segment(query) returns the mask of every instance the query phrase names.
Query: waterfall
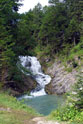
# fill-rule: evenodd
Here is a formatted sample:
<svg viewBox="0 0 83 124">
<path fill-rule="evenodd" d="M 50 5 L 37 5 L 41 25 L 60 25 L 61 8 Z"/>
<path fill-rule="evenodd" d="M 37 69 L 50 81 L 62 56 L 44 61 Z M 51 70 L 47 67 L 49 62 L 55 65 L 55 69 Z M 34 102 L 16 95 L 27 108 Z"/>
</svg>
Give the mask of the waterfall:
<svg viewBox="0 0 83 124">
<path fill-rule="evenodd" d="M 44 74 L 41 68 L 41 66 L 39 62 L 36 57 L 26 56 L 19 56 L 19 58 L 21 66 L 27 70 L 27 72 L 26 74 L 22 68 L 21 67 L 21 71 L 27 75 L 30 75 L 31 74 L 36 81 L 37 83 L 37 87 L 32 91 L 31 91 L 30 95 L 33 96 L 39 96 L 46 95 L 45 89 L 45 85 L 49 84 L 51 80 L 51 77 L 48 75 Z M 29 96 L 25 96 L 26 98 Z M 31 73 L 28 73 L 29 72 Z"/>
</svg>

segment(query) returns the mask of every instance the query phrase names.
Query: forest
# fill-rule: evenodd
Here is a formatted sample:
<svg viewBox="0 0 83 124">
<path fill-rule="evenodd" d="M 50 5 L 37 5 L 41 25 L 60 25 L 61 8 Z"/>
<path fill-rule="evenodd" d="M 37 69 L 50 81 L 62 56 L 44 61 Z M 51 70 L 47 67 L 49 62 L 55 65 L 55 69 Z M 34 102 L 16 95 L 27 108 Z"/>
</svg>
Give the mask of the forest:
<svg viewBox="0 0 83 124">
<path fill-rule="evenodd" d="M 17 66 L 18 57 L 21 55 L 26 56 L 34 56 L 47 57 L 52 59 L 56 56 L 58 56 L 58 58 L 63 58 L 60 60 L 64 61 L 68 61 L 73 63 L 73 67 L 75 67 L 79 65 L 76 63 L 74 58 L 77 57 L 82 61 L 83 49 L 83 1 L 81 0 L 63 0 L 62 2 L 58 0 L 49 0 L 49 6 L 41 7 L 43 6 L 39 3 L 32 9 L 31 9 L 27 12 L 21 14 L 17 12 L 22 4 L 20 4 L 20 0 L 0 0 L 0 90 L 5 90 L 8 88 L 15 87 L 19 87 L 23 83 L 22 79 L 22 75 Z M 80 92 L 80 96 L 82 96 L 83 92 Z M 79 102 L 78 104 L 82 105 L 83 99 L 80 104 Z M 83 84 L 82 80 L 81 79 L 81 84 Z"/>
<path fill-rule="evenodd" d="M 15 80 L 17 79 L 16 75 L 18 75 L 15 73 L 19 73 L 16 64 L 19 55 L 37 55 L 38 53 L 39 52 L 43 54 L 51 57 L 54 55 L 60 55 L 60 54 L 68 56 L 70 53 L 71 49 L 77 46 L 79 51 L 76 50 L 76 47 L 73 51 L 78 54 L 79 58 L 82 53 L 83 43 L 83 29 L 82 31 L 83 25 L 82 21 L 83 19 L 83 13 L 82 9 L 83 1 L 81 0 L 64 0 L 63 2 L 59 2 L 59 0 L 49 0 L 49 6 L 44 6 L 46 7 L 42 8 L 41 4 L 36 5 L 34 9 L 27 12 L 23 14 L 18 14 L 18 10 L 21 5 L 17 2 L 19 2 L 19 0 L 0 0 L 0 71 L 0 78 L 1 82 L 5 81 L 4 73 L 7 72 L 9 76 L 7 77 L 10 82 L 11 79 Z"/>
</svg>

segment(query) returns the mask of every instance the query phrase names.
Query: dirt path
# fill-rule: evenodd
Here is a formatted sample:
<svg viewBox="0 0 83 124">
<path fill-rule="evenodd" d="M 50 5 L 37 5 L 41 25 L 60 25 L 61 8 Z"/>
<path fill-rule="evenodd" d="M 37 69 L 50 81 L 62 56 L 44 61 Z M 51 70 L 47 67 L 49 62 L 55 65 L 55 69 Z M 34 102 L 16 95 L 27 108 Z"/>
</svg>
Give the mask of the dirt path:
<svg viewBox="0 0 83 124">
<path fill-rule="evenodd" d="M 37 117 L 33 119 L 32 118 L 32 122 L 35 124 L 61 124 L 59 122 L 49 121 L 47 120 L 43 117 Z"/>
</svg>

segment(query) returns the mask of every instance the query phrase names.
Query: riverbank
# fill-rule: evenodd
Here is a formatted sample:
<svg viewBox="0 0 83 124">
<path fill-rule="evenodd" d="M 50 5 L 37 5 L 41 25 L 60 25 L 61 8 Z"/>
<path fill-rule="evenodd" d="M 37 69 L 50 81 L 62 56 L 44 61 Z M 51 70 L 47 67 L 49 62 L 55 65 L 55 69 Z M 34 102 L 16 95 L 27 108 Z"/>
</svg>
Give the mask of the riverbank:
<svg viewBox="0 0 83 124">
<path fill-rule="evenodd" d="M 35 123 L 31 123 L 31 119 L 32 119 L 37 116 L 38 116 L 37 112 L 31 108 L 20 102 L 16 100 L 17 99 L 12 96 L 6 95 L 8 94 L 0 93 L 0 124 L 33 124 Z"/>
<path fill-rule="evenodd" d="M 29 107 L 24 104 L 23 103 L 23 102 L 16 101 L 18 100 L 15 97 L 7 95 L 8 94 L 0 93 L 0 124 L 82 124 L 82 118 L 83 112 L 79 113 L 76 115 L 74 116 L 76 116 L 76 120 L 63 121 L 59 120 L 59 112 L 57 117 L 56 115 L 57 113 L 56 111 L 52 112 L 49 116 L 43 116 L 37 113 L 36 111 Z M 70 113 L 71 116 L 72 112 L 71 110 L 70 112 L 67 113 Z M 64 115 L 64 119 L 65 118 L 67 117 Z M 65 113 L 63 112 L 64 113 L 62 114 L 66 114 L 66 110 Z M 57 118 L 58 116 L 58 120 Z"/>
<path fill-rule="evenodd" d="M 22 103 L 22 102 L 17 101 L 15 97 L 7 95 L 8 94 L 0 93 L 0 124 L 62 124 L 54 121 L 47 120 L 47 117 L 44 117 L 37 113 L 36 111 Z"/>
</svg>

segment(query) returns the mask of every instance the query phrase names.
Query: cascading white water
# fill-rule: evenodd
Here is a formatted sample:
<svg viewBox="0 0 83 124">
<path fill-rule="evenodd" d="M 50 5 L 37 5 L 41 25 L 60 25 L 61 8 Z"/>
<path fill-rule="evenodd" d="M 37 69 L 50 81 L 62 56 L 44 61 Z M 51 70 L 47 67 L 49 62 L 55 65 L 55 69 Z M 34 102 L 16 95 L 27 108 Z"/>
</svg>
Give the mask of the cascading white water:
<svg viewBox="0 0 83 124">
<path fill-rule="evenodd" d="M 50 83 L 51 79 L 52 78 L 48 75 L 45 75 L 42 71 L 41 66 L 39 62 L 36 57 L 26 56 L 19 56 L 20 61 L 21 65 L 29 71 L 30 71 L 33 77 L 37 82 L 38 84 L 36 88 L 32 91 L 31 91 L 30 95 L 33 96 L 39 96 L 46 95 L 45 89 L 45 85 Z M 29 73 L 26 73 L 26 75 L 29 75 Z M 20 71 L 25 72 L 23 70 Z"/>
</svg>

